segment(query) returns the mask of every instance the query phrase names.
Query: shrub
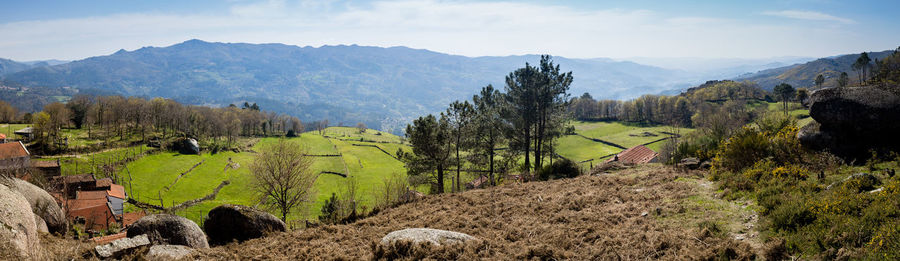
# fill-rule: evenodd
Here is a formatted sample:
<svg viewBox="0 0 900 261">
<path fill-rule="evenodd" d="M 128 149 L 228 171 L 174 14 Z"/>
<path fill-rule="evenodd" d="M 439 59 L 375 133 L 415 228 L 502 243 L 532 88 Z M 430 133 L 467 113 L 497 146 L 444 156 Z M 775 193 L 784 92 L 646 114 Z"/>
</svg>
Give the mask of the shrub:
<svg viewBox="0 0 900 261">
<path fill-rule="evenodd" d="M 288 130 L 287 134 L 286 132 L 286 137 L 297 137 L 297 135 L 295 131 L 293 130 Z"/>
<path fill-rule="evenodd" d="M 770 217 L 772 227 L 778 230 L 795 231 L 801 227 L 811 223 L 815 220 L 815 216 L 808 206 L 807 208 L 802 200 L 793 200 L 789 199 L 782 204 L 777 205 L 774 210 L 770 212 L 769 219 Z"/>
<path fill-rule="evenodd" d="M 570 160 L 566 159 L 560 159 L 552 164 L 545 166 L 540 170 L 538 172 L 536 177 L 540 180 L 547 180 L 565 178 L 572 178 L 580 175 L 580 171 L 576 163 Z"/>
</svg>

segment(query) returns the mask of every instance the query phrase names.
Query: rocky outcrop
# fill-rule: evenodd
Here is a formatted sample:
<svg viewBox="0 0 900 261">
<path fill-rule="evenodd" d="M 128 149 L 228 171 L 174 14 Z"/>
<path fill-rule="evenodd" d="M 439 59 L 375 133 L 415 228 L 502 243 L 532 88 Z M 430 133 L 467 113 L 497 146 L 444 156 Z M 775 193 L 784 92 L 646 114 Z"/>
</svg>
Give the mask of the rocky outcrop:
<svg viewBox="0 0 900 261">
<path fill-rule="evenodd" d="M 97 246 L 95 248 L 97 255 L 102 258 L 118 258 L 131 252 L 140 247 L 149 245 L 151 243 L 146 235 L 140 235 L 130 238 L 122 238 L 106 244 Z"/>
<path fill-rule="evenodd" d="M 40 241 L 35 221 L 34 215 L 26 198 L 4 185 L 0 184 L 0 259 L 14 260 L 27 259 L 40 259 L 41 248 Z"/>
<path fill-rule="evenodd" d="M 451 244 L 464 243 L 471 240 L 476 240 L 476 238 L 467 234 L 451 231 L 426 228 L 408 228 L 402 230 L 394 231 L 383 237 L 380 242 L 383 245 L 388 245 L 393 244 L 399 241 L 408 241 L 415 244 L 430 243 L 438 246 Z"/>
<path fill-rule="evenodd" d="M 900 139 L 896 139 L 893 135 L 900 132 L 900 96 L 887 89 L 893 87 L 846 87 L 824 89 L 813 92 L 809 98 L 810 108 L 810 115 L 816 122 L 806 126 L 798 133 L 801 143 L 808 148 L 819 150 L 826 150 L 847 160 L 863 160 L 870 156 L 869 150 L 900 150 Z"/>
<path fill-rule="evenodd" d="M 223 245 L 235 241 L 240 242 L 251 239 L 261 237 L 270 232 L 281 232 L 286 231 L 285 223 L 269 213 L 245 206 L 225 204 L 217 207 L 211 210 L 208 214 L 208 218 L 204 223 L 204 230 L 209 238 L 210 244 L 215 245 Z"/>
<path fill-rule="evenodd" d="M 186 218 L 170 214 L 155 214 L 143 217 L 130 226 L 127 231 L 127 237 L 134 237 L 140 235 L 147 235 L 151 243 L 155 245 L 169 244 L 174 245 L 182 245 L 194 248 L 208 248 L 209 246 L 206 236 L 196 223 Z"/>
<path fill-rule="evenodd" d="M 51 233 L 65 233 L 67 229 L 67 222 L 64 213 L 53 197 L 46 191 L 26 181 L 15 178 L 9 179 L 0 179 L 0 183 L 5 185 L 12 190 L 23 196 L 28 202 L 33 213 L 41 218 L 46 224 L 47 230 Z"/>
<path fill-rule="evenodd" d="M 145 259 L 150 260 L 179 260 L 187 257 L 192 254 L 194 250 L 188 247 L 180 245 L 155 245 L 150 248 L 148 252 L 145 256 Z"/>
</svg>

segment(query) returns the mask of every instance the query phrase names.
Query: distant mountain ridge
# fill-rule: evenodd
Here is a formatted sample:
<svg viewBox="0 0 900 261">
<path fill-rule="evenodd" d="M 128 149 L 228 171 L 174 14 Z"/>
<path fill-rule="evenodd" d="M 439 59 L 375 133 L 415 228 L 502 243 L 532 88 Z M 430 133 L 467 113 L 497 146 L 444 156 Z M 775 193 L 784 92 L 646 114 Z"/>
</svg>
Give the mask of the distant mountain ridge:
<svg viewBox="0 0 900 261">
<path fill-rule="evenodd" d="M 824 76 L 826 80 L 822 87 L 830 87 L 837 86 L 837 80 L 842 72 L 848 73 L 852 83 L 857 82 L 856 77 L 857 72 L 852 69 L 852 65 L 861 54 L 847 54 L 817 59 L 809 62 L 764 70 L 754 73 L 746 74 L 733 79 L 740 81 L 750 81 L 755 82 L 762 88 L 768 90 L 772 90 L 774 86 L 782 83 L 786 83 L 790 84 L 796 88 L 815 86 L 814 80 L 820 73 Z M 873 60 L 886 58 L 894 51 L 892 50 L 876 52 L 868 52 L 869 57 Z"/>
<path fill-rule="evenodd" d="M 18 62 L 8 59 L 0 58 L 0 76 L 4 75 L 18 72 L 33 68 L 33 66 L 28 64 Z"/>
<path fill-rule="evenodd" d="M 67 87 L 108 91 L 125 95 L 173 98 L 190 103 L 219 106 L 246 101 L 257 102 L 266 109 L 289 113 L 306 120 L 328 119 L 333 123 L 352 125 L 358 122 L 389 131 L 400 129 L 414 117 L 439 111 L 455 99 L 468 99 L 482 87 L 491 84 L 502 89 L 505 75 L 529 62 L 538 63 L 539 55 L 492 57 L 468 57 L 402 47 L 385 48 L 349 45 L 315 47 L 302 47 L 280 44 L 213 43 L 199 40 L 191 40 L 166 47 L 146 47 L 133 51 L 122 50 L 110 55 L 94 57 L 53 66 L 44 66 L 6 74 L 4 80 L 32 87 Z M 575 95 L 586 92 L 602 98 L 627 98 L 689 86 L 693 80 L 675 71 L 629 62 L 620 62 L 607 59 L 570 59 L 554 56 L 554 60 L 565 71 L 573 71 L 575 78 L 571 91 Z"/>
</svg>

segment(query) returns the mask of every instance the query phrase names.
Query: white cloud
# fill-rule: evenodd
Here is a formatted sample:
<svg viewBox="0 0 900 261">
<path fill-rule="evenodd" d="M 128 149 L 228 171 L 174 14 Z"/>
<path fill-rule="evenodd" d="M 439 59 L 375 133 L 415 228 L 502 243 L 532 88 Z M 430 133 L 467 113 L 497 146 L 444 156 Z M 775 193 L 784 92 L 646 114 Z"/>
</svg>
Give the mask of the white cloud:
<svg viewBox="0 0 900 261">
<path fill-rule="evenodd" d="M 75 59 L 108 54 L 122 48 L 131 50 L 146 46 L 166 46 L 194 38 L 210 41 L 264 43 L 274 42 L 297 45 L 355 44 L 381 46 L 405 46 L 470 56 L 530 54 L 545 53 L 570 57 L 742 57 L 753 58 L 789 55 L 816 56 L 832 55 L 847 50 L 858 51 L 859 43 L 851 41 L 857 33 L 845 28 L 812 27 L 808 25 L 756 23 L 719 17 L 671 16 L 656 11 L 611 9 L 603 10 L 585 10 L 562 6 L 506 2 L 458 2 L 431 0 L 417 1 L 381 1 L 368 4 L 354 4 L 343 2 L 290 1 L 270 0 L 250 3 L 237 2 L 224 14 L 183 15 L 144 13 L 0 24 L 0 56 L 21 60 L 50 59 Z M 884 36 L 893 38 L 886 42 L 897 42 L 896 36 Z"/>
<path fill-rule="evenodd" d="M 829 21 L 842 23 L 847 24 L 855 24 L 856 22 L 854 20 L 835 16 L 823 13 L 813 11 L 795 10 L 784 10 L 780 11 L 768 11 L 761 13 L 765 15 L 773 16 L 796 19 L 806 20 L 821 21 Z"/>
</svg>

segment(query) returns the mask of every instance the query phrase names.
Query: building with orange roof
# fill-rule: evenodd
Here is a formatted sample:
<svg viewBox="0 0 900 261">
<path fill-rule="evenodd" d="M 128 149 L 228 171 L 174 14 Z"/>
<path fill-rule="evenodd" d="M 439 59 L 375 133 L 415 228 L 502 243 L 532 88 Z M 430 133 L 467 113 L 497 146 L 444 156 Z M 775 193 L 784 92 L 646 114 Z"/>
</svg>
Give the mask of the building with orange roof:
<svg viewBox="0 0 900 261">
<path fill-rule="evenodd" d="M 0 169 L 23 168 L 29 166 L 30 162 L 30 153 L 22 142 L 18 142 L 4 143 L 0 143 Z"/>
<path fill-rule="evenodd" d="M 73 199 L 65 201 L 66 214 L 67 218 L 70 222 L 83 225 L 85 230 L 96 231 L 104 231 L 108 229 L 111 224 L 118 224 L 117 216 L 113 213 L 112 208 L 107 199 L 103 198 L 98 199 Z"/>
<path fill-rule="evenodd" d="M 616 161 L 627 164 L 636 164 L 653 163 L 658 162 L 658 153 L 642 145 L 639 145 L 634 147 L 626 149 L 604 162 L 609 162 Z"/>
</svg>

